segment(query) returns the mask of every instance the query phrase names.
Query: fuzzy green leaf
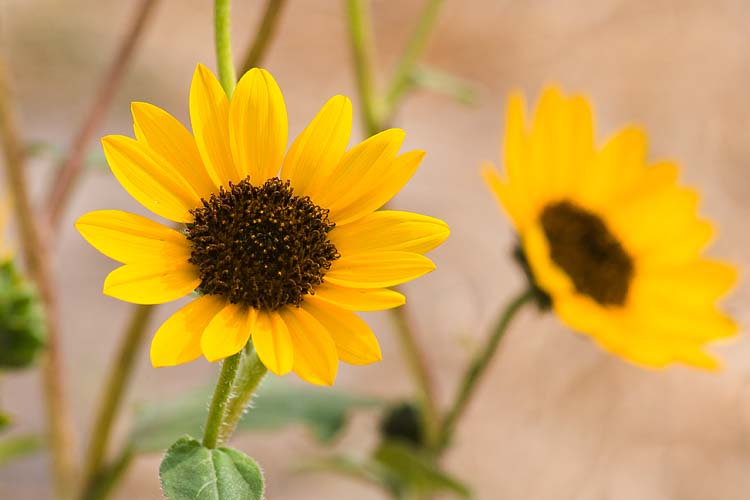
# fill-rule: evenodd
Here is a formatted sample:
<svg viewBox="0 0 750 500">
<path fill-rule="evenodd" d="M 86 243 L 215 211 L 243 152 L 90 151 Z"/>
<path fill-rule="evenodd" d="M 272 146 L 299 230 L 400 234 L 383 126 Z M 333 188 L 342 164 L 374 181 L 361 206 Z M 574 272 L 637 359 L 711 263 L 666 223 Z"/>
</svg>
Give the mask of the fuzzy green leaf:
<svg viewBox="0 0 750 500">
<path fill-rule="evenodd" d="M 210 449 L 203 447 L 200 442 L 186 435 L 174 443 L 168 450 L 160 466 L 160 477 L 163 493 L 167 500 L 263 500 L 264 484 L 262 473 L 257 463 L 251 458 L 236 450 L 225 447 Z"/>
<path fill-rule="evenodd" d="M 13 261 L 9 260 L 0 263 L 0 369 L 16 369 L 26 367 L 32 363 L 43 346 L 44 330 L 44 322 L 41 304 L 35 291 L 16 271 Z"/>
</svg>

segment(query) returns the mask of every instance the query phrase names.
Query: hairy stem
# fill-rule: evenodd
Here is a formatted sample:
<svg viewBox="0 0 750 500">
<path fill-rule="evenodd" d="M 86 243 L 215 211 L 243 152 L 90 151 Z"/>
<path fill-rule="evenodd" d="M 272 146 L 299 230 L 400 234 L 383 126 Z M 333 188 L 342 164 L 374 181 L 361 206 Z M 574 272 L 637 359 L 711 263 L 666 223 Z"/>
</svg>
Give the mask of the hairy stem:
<svg viewBox="0 0 750 500">
<path fill-rule="evenodd" d="M 219 438 L 219 433 L 224 420 L 227 406 L 232 390 L 242 354 L 241 352 L 225 359 L 223 363 L 219 378 L 212 399 L 204 431 L 203 446 L 210 448 L 215 448 L 222 443 Z"/>
<path fill-rule="evenodd" d="M 531 303 L 534 298 L 534 291 L 529 289 L 516 296 L 506 307 L 500 317 L 494 329 L 484 345 L 478 350 L 463 377 L 452 406 L 446 415 L 442 425 L 439 440 L 439 448 L 445 448 L 451 441 L 458 421 L 466 409 L 484 373 L 487 369 L 500 343 L 512 321 L 525 304 Z"/>
<path fill-rule="evenodd" d="M 241 73 L 243 74 L 251 69 L 260 65 L 267 50 L 268 45 L 272 39 L 277 26 L 280 15 L 287 0 L 268 0 L 260 23 L 257 31 L 244 57 L 241 67 Z"/>
<path fill-rule="evenodd" d="M 240 419 L 248 406 L 260 383 L 268 371 L 258 356 L 251 341 L 243 351 L 242 359 L 240 365 L 225 412 L 224 420 L 219 431 L 219 442 L 227 442 L 234 432 Z"/>
<path fill-rule="evenodd" d="M 100 83 L 94 99 L 85 118 L 73 139 L 67 155 L 58 167 L 48 192 L 45 210 L 48 224 L 53 230 L 57 228 L 73 190 L 83 171 L 85 158 L 89 147 L 104 119 L 132 59 L 139 40 L 158 0 L 142 0 L 132 24 L 126 35 L 123 39 L 115 56 Z"/>
<path fill-rule="evenodd" d="M 146 328 L 155 310 L 155 306 L 145 305 L 137 305 L 134 309 L 125 333 L 121 338 L 115 359 L 102 392 L 90 441 L 84 460 L 83 481 L 83 492 L 88 491 L 97 479 L 102 468 L 116 415 L 119 409 L 132 374 L 135 360 L 140 350 L 146 335 Z"/>
<path fill-rule="evenodd" d="M 39 292 L 45 311 L 46 347 L 42 362 L 43 393 L 46 406 L 55 489 L 58 499 L 68 499 L 72 492 L 72 486 L 75 476 L 75 441 L 70 407 L 66 399 L 62 359 L 58 310 L 46 242 L 41 236 L 29 198 L 26 177 L 26 164 L 21 141 L 16 128 L 11 107 L 7 70 L 4 61 L 0 59 L 0 138 L 2 142 L 7 183 L 14 203 L 14 212 L 17 219 L 23 254 L 27 269 Z"/>
<path fill-rule="evenodd" d="M 230 17 L 231 5 L 231 0 L 215 0 L 214 7 L 215 37 L 215 45 L 217 61 L 218 76 L 219 80 L 227 95 L 231 98 L 237 80 L 232 53 L 231 34 L 231 21 Z"/>
</svg>

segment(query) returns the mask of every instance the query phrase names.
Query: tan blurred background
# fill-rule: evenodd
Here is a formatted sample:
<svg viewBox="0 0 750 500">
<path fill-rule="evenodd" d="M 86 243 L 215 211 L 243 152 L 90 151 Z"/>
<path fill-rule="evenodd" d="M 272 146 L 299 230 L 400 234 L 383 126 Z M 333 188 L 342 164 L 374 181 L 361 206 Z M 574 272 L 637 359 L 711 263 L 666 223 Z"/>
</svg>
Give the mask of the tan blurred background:
<svg viewBox="0 0 750 500">
<path fill-rule="evenodd" d="M 642 123 L 650 133 L 652 159 L 671 157 L 683 163 L 683 181 L 700 186 L 704 194 L 703 213 L 719 222 L 722 233 L 710 252 L 742 265 L 743 284 L 726 304 L 743 326 L 742 338 L 715 347 L 727 362 L 722 374 L 705 374 L 677 367 L 657 373 L 638 369 L 607 355 L 585 339 L 567 331 L 553 319 L 527 311 L 513 327 L 462 424 L 455 447 L 445 460 L 449 471 L 473 484 L 478 499 L 555 500 L 745 500 L 750 490 L 750 343 L 746 340 L 750 313 L 747 279 L 750 207 L 750 2 L 743 0 L 547 0 L 447 0 L 424 59 L 436 67 L 475 82 L 479 101 L 470 108 L 428 91 L 410 97 L 396 120 L 408 132 L 406 147 L 429 151 L 422 168 L 394 203 L 397 207 L 441 217 L 452 226 L 452 238 L 433 255 L 440 269 L 408 286 L 409 302 L 417 317 L 420 340 L 435 371 L 442 403 L 447 404 L 463 365 L 506 300 L 524 284 L 508 256 L 513 234 L 477 175 L 480 160 L 497 160 L 505 93 L 517 87 L 533 97 L 550 80 L 591 96 L 596 105 L 600 139 L 629 122 Z M 9 61 L 17 109 L 26 139 L 45 140 L 64 147 L 81 120 L 104 67 L 133 16 L 135 0 L 0 0 L 0 48 Z M 86 211 L 104 208 L 140 210 L 105 169 L 87 174 L 66 217 L 55 264 L 62 294 L 65 361 L 79 432 L 86 436 L 95 399 L 129 307 L 101 294 L 101 283 L 114 264 L 88 246 L 72 228 L 72 221 Z M 264 65 L 274 73 L 286 97 L 292 135 L 297 134 L 327 98 L 339 92 L 356 98 L 341 0 L 290 0 Z M 162 0 L 101 133 L 132 133 L 128 102 L 138 99 L 160 105 L 187 123 L 188 86 L 197 61 L 214 67 L 211 2 L 207 0 Z M 302 428 L 266 435 L 242 435 L 234 444 L 264 465 L 270 500 L 383 498 L 377 490 L 334 476 L 294 476 L 289 466 L 304 456 L 324 453 Z M 368 316 L 383 345 L 384 362 L 363 368 L 342 367 L 337 386 L 395 398 L 409 394 L 410 384 L 384 313 Z M 202 360 L 179 368 L 154 370 L 144 349 L 128 403 L 169 398 L 206 383 L 217 368 Z M 372 3 L 381 77 L 391 68 L 424 2 L 379 0 Z M 47 499 L 50 493 L 44 456 L 0 468 L 0 499 Z M 27 431 L 43 426 L 37 373 L 27 373 L 3 379 L 2 406 L 22 417 Z M 158 455 L 138 459 L 122 484 L 118 499 L 159 499 Z M 235 54 L 241 54 L 261 13 L 261 1 L 234 1 Z M 366 453 L 373 442 L 373 416 L 361 415 L 338 447 Z M 43 187 L 50 170 L 47 161 L 33 163 L 33 188 Z M 160 320 L 178 307 L 172 303 L 160 309 Z"/>
</svg>

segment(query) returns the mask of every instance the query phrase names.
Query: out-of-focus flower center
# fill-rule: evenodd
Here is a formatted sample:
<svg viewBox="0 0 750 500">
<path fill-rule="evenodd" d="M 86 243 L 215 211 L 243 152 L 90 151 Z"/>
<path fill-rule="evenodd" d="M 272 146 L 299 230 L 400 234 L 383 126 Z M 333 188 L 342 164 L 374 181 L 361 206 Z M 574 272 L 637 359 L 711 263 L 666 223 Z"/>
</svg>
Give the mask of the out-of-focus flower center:
<svg viewBox="0 0 750 500">
<path fill-rule="evenodd" d="M 569 276 L 579 293 L 587 295 L 602 305 L 609 306 L 624 305 L 634 273 L 633 261 L 621 244 L 609 230 L 601 218 L 567 201 L 549 204 L 542 212 L 540 221 L 549 245 L 551 259 Z"/>
<path fill-rule="evenodd" d="M 274 310 L 289 304 L 299 305 L 306 294 L 313 293 L 316 286 L 320 285 L 332 262 L 340 256 L 327 235 L 336 225 L 328 219 L 328 211 L 317 206 L 307 197 L 295 196 L 289 182 L 273 178 L 257 188 L 246 179 L 203 200 L 203 206 L 193 210 L 194 222 L 187 224 L 187 237 L 192 246 L 190 262 L 199 268 L 201 280 L 199 290 L 206 294 L 223 295 L 231 302 L 266 310 Z"/>
</svg>

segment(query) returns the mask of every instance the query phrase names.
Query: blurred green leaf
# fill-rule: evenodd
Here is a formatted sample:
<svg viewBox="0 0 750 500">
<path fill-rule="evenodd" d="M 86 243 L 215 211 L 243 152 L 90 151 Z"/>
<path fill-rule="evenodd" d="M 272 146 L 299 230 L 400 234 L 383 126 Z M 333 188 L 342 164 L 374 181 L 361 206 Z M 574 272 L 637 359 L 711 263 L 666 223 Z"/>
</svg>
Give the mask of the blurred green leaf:
<svg viewBox="0 0 750 500">
<path fill-rule="evenodd" d="M 61 158 L 63 151 L 58 145 L 41 140 L 33 140 L 25 144 L 24 148 L 24 152 L 27 158 L 35 158 L 45 156 L 49 157 L 55 160 Z"/>
<path fill-rule="evenodd" d="M 473 84 L 470 82 L 440 70 L 425 66 L 420 66 L 415 68 L 412 74 L 412 80 L 414 84 L 425 89 L 431 90 L 448 96 L 463 104 L 469 105 L 476 102 L 476 90 Z"/>
<path fill-rule="evenodd" d="M 44 441 L 37 435 L 30 434 L 10 437 L 0 441 L 0 466 L 12 460 L 18 459 L 34 453 L 40 450 L 44 447 Z"/>
<path fill-rule="evenodd" d="M 42 308 L 37 294 L 30 284 L 24 280 L 16 270 L 12 260 L 0 261 L 0 369 L 16 369 L 26 367 L 32 363 L 43 346 L 44 330 L 44 322 Z"/>
<path fill-rule="evenodd" d="M 88 152 L 84 163 L 87 169 L 94 170 L 109 170 L 109 166 L 108 164 L 102 148 L 100 147 L 96 147 Z"/>
<path fill-rule="evenodd" d="M 0 412 L 0 432 L 8 427 L 9 427 L 12 422 L 11 416 L 1 411 Z"/>
<path fill-rule="evenodd" d="M 392 489 L 397 492 L 408 492 L 419 495 L 447 492 L 452 493 L 462 498 L 471 498 L 471 493 L 467 486 L 441 470 L 435 460 L 430 456 L 416 450 L 408 445 L 401 442 L 393 442 L 385 441 L 379 446 L 372 458 L 387 471 L 387 482 Z"/>
<path fill-rule="evenodd" d="M 269 430 L 279 429 L 290 425 L 305 424 L 321 442 L 328 442 L 334 439 L 345 427 L 349 414 L 356 409 L 382 407 L 385 403 L 380 400 L 346 393 L 332 389 L 307 386 L 293 386 L 285 383 L 276 378 L 268 378 L 262 385 L 252 407 L 241 419 L 238 429 L 242 431 Z M 200 390 L 172 402 L 144 405 L 137 409 L 135 422 L 130 438 L 131 445 L 136 452 L 144 453 L 164 450 L 177 436 L 185 434 L 199 434 L 206 417 L 206 407 L 210 394 L 209 390 Z"/>
<path fill-rule="evenodd" d="M 327 472 L 341 475 L 372 484 L 390 489 L 388 472 L 379 464 L 369 459 L 364 460 L 349 456 L 343 455 L 335 455 L 331 456 L 316 458 L 305 462 L 297 468 L 297 472 L 306 473 Z"/>
<path fill-rule="evenodd" d="M 257 463 L 251 458 L 236 450 L 225 447 L 210 449 L 204 447 L 195 439 L 185 436 L 174 443 L 168 450 L 161 464 L 159 473 L 164 496 L 169 500 L 263 500 L 264 486 L 262 473 Z"/>
</svg>

